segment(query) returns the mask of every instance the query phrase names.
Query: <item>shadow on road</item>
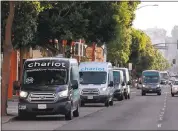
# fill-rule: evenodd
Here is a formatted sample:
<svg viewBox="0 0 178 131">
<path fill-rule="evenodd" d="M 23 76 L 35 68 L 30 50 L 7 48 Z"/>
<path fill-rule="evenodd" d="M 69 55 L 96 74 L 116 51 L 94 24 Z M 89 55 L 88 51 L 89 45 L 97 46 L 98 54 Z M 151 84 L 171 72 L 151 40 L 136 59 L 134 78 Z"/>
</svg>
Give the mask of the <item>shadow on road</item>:
<svg viewBox="0 0 178 131">
<path fill-rule="evenodd" d="M 144 96 L 158 96 L 160 95 L 154 94 L 147 94 Z M 136 96 L 143 96 L 141 94 L 137 94 Z"/>
<path fill-rule="evenodd" d="M 83 105 L 82 108 L 91 107 L 91 108 L 94 107 L 104 107 L 104 104 L 96 104 L 98 105 L 94 104 L 88 104 L 87 106 L 87 103 L 84 107 Z"/>
<path fill-rule="evenodd" d="M 43 116 L 38 116 L 34 118 L 31 118 L 21 119 L 18 117 L 16 117 L 12 120 L 19 121 L 65 121 L 65 120 L 64 116 L 60 115 L 56 115 L 52 116 L 53 115 L 48 116 L 50 115 L 46 116 L 45 115 Z"/>
</svg>

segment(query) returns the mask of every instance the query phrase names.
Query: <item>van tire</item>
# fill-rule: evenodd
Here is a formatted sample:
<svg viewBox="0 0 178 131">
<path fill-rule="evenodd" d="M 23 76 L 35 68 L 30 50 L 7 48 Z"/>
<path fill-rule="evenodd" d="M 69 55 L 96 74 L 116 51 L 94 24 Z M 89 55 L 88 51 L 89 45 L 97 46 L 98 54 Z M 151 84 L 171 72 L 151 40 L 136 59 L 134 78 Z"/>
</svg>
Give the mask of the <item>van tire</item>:
<svg viewBox="0 0 178 131">
<path fill-rule="evenodd" d="M 109 105 L 111 106 L 115 105 L 114 104 L 113 100 L 109 102 Z"/>
<path fill-rule="evenodd" d="M 156 94 L 160 96 L 161 94 L 161 92 L 159 92 Z"/>
<path fill-rule="evenodd" d="M 127 99 L 128 99 L 128 97 L 127 93 L 124 93 L 124 98 Z"/>
<path fill-rule="evenodd" d="M 71 109 L 66 115 L 65 113 L 65 120 L 72 120 L 73 116 L 73 113 Z"/>
<path fill-rule="evenodd" d="M 81 107 L 84 107 L 85 105 L 84 101 L 83 103 L 82 101 L 80 104 Z"/>
<path fill-rule="evenodd" d="M 145 96 L 146 94 L 146 93 L 142 91 L 142 96 Z"/>
<path fill-rule="evenodd" d="M 75 117 L 79 117 L 79 106 L 77 106 L 77 108 L 73 113 L 74 118 Z"/>
<path fill-rule="evenodd" d="M 174 95 L 175 94 L 171 93 L 172 97 L 174 97 Z"/>
<path fill-rule="evenodd" d="M 118 97 L 118 101 L 122 101 L 124 99 L 123 96 L 123 95 L 119 96 Z"/>
<path fill-rule="evenodd" d="M 128 94 L 128 99 L 130 99 L 130 94 Z"/>
<path fill-rule="evenodd" d="M 109 107 L 109 102 L 108 99 L 105 103 L 105 107 Z"/>
</svg>

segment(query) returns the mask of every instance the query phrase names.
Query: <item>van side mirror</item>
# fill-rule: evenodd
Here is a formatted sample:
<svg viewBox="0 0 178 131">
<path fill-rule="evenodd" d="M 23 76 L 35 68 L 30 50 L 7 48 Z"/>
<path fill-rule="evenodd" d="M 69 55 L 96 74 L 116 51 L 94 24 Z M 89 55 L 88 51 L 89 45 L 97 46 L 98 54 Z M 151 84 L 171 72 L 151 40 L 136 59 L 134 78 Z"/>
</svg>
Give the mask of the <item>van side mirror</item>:
<svg viewBox="0 0 178 131">
<path fill-rule="evenodd" d="M 164 84 L 162 80 L 160 83 L 162 86 Z"/>
<path fill-rule="evenodd" d="M 78 89 L 78 81 L 76 80 L 72 80 L 71 85 L 72 88 L 74 89 Z"/>
<path fill-rule="evenodd" d="M 125 84 L 126 83 L 122 82 L 122 86 L 125 86 Z"/>
<path fill-rule="evenodd" d="M 131 85 L 131 83 L 132 82 L 128 81 L 127 85 Z"/>
<path fill-rule="evenodd" d="M 110 81 L 109 85 L 108 83 L 108 86 L 113 87 L 114 85 L 113 81 Z"/>
<path fill-rule="evenodd" d="M 21 85 L 20 82 L 21 81 L 14 81 L 13 84 L 13 88 L 15 91 L 20 90 Z"/>
</svg>

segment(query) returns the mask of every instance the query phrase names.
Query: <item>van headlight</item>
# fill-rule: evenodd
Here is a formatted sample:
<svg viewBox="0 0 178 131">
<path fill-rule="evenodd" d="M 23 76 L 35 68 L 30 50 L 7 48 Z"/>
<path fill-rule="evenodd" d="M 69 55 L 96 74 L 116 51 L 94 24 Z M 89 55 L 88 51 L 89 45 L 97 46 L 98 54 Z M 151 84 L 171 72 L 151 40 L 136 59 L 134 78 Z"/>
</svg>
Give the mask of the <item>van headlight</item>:
<svg viewBox="0 0 178 131">
<path fill-rule="evenodd" d="M 142 85 L 142 87 L 145 87 L 145 85 Z"/>
<path fill-rule="evenodd" d="M 177 86 L 176 88 L 175 86 L 174 90 L 178 90 Z"/>
<path fill-rule="evenodd" d="M 101 91 L 106 91 L 107 88 L 105 87 L 101 87 Z"/>
<path fill-rule="evenodd" d="M 161 87 L 159 86 L 161 85 L 157 85 L 157 88 Z"/>
<path fill-rule="evenodd" d="M 58 92 L 59 97 L 68 97 L 68 90 L 63 90 L 65 91 Z"/>
<path fill-rule="evenodd" d="M 19 96 L 22 98 L 26 98 L 28 94 L 28 92 L 22 91 L 21 90 Z"/>
</svg>

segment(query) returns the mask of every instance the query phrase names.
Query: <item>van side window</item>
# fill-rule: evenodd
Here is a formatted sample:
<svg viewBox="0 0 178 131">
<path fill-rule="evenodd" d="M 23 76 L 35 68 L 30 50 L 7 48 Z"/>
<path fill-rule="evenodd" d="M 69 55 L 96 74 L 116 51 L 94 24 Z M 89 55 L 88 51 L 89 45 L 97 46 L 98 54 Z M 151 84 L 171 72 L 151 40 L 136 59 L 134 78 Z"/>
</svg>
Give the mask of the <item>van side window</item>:
<svg viewBox="0 0 178 131">
<path fill-rule="evenodd" d="M 71 68 L 70 77 L 71 82 L 73 80 L 79 80 L 79 72 L 78 74 L 79 71 L 78 66 L 74 65 L 76 66 L 72 66 Z"/>
<path fill-rule="evenodd" d="M 112 80 L 113 82 L 113 71 L 111 70 L 109 70 L 108 77 L 108 82 L 109 84 Z"/>
</svg>

